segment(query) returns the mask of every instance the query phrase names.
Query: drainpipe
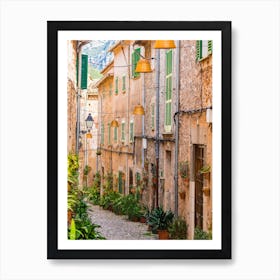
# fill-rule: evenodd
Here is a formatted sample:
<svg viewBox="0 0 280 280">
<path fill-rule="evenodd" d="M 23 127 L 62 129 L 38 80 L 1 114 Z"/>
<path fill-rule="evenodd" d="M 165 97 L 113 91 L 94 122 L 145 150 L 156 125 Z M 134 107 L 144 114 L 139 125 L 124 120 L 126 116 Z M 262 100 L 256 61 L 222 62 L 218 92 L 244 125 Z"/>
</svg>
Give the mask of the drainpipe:
<svg viewBox="0 0 280 280">
<path fill-rule="evenodd" d="M 179 114 L 176 114 L 175 117 L 175 174 L 174 178 L 175 192 L 175 217 L 178 217 L 178 162 L 179 142 Z M 176 108 L 175 112 L 179 112 L 180 108 L 179 109 L 180 103 L 179 97 L 180 85 L 180 42 L 181 41 L 177 40 L 176 45 L 176 78 L 175 82 L 176 86 Z"/>
<path fill-rule="evenodd" d="M 130 133 L 129 135 L 130 123 L 130 117 L 129 119 L 130 114 L 129 109 L 130 111 L 130 66 L 128 66 L 127 70 L 128 84 L 127 103 L 127 152 L 129 152 L 129 145 L 130 139 L 129 141 Z M 126 187 L 125 194 L 129 195 L 129 174 L 128 157 L 131 155 L 127 154 L 126 159 Z M 131 50 L 130 45 L 129 43 L 128 50 L 128 57 L 127 64 L 130 65 L 130 59 L 131 55 L 130 52 Z M 133 161 L 133 158 L 132 159 Z"/>
<path fill-rule="evenodd" d="M 77 87 L 77 97 L 76 95 L 77 108 L 76 113 L 77 111 L 76 120 L 76 155 L 80 154 L 79 153 L 79 145 L 80 127 L 80 101 L 81 91 L 80 87 L 81 79 L 80 75 L 81 73 L 81 49 L 79 48 L 78 41 L 77 42 L 77 51 L 78 69 L 78 73 L 77 78 L 78 76 Z"/>
<path fill-rule="evenodd" d="M 142 118 L 142 166 L 141 166 L 143 170 L 144 166 L 144 146 L 143 144 L 145 140 L 146 142 L 145 135 L 145 115 L 143 115 Z M 145 107 L 145 74 L 144 72 L 141 78 L 142 78 L 142 105 L 144 109 Z"/>
<path fill-rule="evenodd" d="M 160 88 L 159 89 L 160 83 L 160 50 L 158 49 L 156 49 L 156 62 L 157 60 L 156 67 L 156 139 L 155 143 L 156 161 L 156 194 L 155 192 L 156 197 L 155 205 L 156 209 L 159 205 L 158 206 L 159 200 L 159 189 L 158 191 L 159 185 L 159 108 L 160 110 L 159 105 L 160 92 L 159 94 Z"/>
</svg>

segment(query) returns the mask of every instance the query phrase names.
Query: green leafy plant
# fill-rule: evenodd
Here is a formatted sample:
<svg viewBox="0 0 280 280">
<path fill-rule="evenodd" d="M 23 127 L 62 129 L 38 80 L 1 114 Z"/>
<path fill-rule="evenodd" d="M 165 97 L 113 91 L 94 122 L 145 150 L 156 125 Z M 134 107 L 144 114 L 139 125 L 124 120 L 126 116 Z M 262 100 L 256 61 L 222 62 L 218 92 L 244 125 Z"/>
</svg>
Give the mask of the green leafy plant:
<svg viewBox="0 0 280 280">
<path fill-rule="evenodd" d="M 179 217 L 175 219 L 174 219 L 172 224 L 169 226 L 168 230 L 170 235 L 170 239 L 177 239 L 175 240 L 187 239 L 187 226 L 186 221 Z"/>
<path fill-rule="evenodd" d="M 194 231 L 194 239 L 197 240 L 207 240 L 212 239 L 212 234 L 210 231 L 209 233 L 204 231 L 201 229 L 197 227 L 196 227 Z"/>
<path fill-rule="evenodd" d="M 100 189 L 98 188 L 94 185 L 91 187 L 89 187 L 86 191 L 87 195 L 87 199 L 95 205 L 99 205 L 100 203 Z"/>
<path fill-rule="evenodd" d="M 71 223 L 69 235 L 69 239 L 71 240 L 75 240 L 76 238 L 76 229 L 75 220 L 73 219 L 72 218 Z"/>
<path fill-rule="evenodd" d="M 84 175 L 87 176 L 91 170 L 91 167 L 88 165 L 87 164 L 84 168 Z"/>
<path fill-rule="evenodd" d="M 173 222 L 174 214 L 169 209 L 166 213 L 161 206 L 152 210 L 149 216 L 148 223 L 151 227 L 152 227 L 153 231 L 158 230 L 167 230 L 171 223 Z"/>
<path fill-rule="evenodd" d="M 211 166 L 210 165 L 206 165 L 202 167 L 199 171 L 200 174 L 205 174 L 211 172 Z"/>
</svg>

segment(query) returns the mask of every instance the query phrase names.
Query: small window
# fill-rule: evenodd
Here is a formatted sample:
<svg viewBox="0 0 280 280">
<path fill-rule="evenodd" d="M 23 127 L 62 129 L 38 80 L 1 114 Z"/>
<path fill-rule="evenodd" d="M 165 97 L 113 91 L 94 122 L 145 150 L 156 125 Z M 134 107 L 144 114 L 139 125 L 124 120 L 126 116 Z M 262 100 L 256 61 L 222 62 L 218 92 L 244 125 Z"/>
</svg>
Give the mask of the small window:
<svg viewBox="0 0 280 280">
<path fill-rule="evenodd" d="M 118 77 L 116 77 L 115 80 L 115 93 L 117 96 L 118 92 Z"/>
<path fill-rule="evenodd" d="M 134 142 L 134 123 L 132 120 L 130 123 L 130 135 L 129 139 L 131 143 Z"/>
</svg>

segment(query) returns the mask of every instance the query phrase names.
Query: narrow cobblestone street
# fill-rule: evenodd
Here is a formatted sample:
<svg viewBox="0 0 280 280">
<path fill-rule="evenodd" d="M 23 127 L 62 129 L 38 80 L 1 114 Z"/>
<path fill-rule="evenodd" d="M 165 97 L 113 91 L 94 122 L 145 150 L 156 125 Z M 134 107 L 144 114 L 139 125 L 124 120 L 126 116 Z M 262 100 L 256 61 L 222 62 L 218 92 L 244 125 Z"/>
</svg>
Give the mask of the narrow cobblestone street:
<svg viewBox="0 0 280 280">
<path fill-rule="evenodd" d="M 153 234 L 147 230 L 147 225 L 142 223 L 129 221 L 126 216 L 117 215 L 112 212 L 107 210 L 103 210 L 100 206 L 89 204 L 89 208 L 88 211 L 91 218 L 92 222 L 101 226 L 98 230 L 106 239 L 111 240 L 153 240 L 158 239 L 157 235 Z"/>
</svg>

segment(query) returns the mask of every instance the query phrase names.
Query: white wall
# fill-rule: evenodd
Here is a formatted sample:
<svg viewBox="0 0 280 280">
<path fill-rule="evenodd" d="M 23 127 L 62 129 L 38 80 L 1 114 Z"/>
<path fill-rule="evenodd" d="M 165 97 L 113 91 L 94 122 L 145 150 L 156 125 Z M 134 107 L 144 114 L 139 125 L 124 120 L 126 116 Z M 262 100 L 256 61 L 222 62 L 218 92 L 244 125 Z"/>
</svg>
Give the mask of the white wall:
<svg viewBox="0 0 280 280">
<path fill-rule="evenodd" d="M 279 185 L 279 55 L 279 1 L 145 1 L 79 1 L 9 1 L 2 0 L 0 4 L 1 48 L 1 100 L 1 158 L 0 223 L 0 279 L 11 279 L 144 279 L 280 279 L 279 260 Z M 46 260 L 46 180 L 46 144 L 46 46 L 47 42 L 46 27 L 46 20 L 145 20 L 231 20 L 233 28 L 232 40 L 233 54 L 232 96 L 233 114 L 232 126 L 233 160 L 232 180 L 233 220 L 233 259 L 225 261 L 193 260 L 100 261 L 92 260 L 51 261 Z M 136 14 L 131 12 L 137 10 Z"/>
</svg>

